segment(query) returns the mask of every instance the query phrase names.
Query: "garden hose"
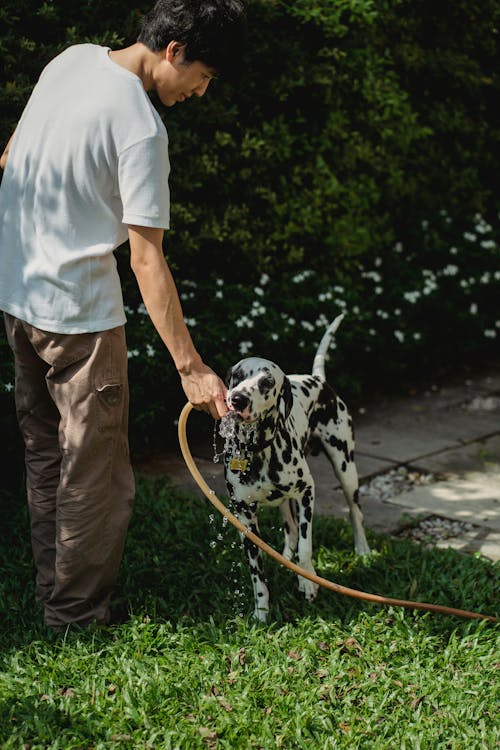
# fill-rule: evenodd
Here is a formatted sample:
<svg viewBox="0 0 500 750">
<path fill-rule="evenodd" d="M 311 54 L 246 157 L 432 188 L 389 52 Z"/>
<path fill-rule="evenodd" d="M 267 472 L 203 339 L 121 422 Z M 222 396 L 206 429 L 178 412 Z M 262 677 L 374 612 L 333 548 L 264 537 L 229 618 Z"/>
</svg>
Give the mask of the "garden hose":
<svg viewBox="0 0 500 750">
<path fill-rule="evenodd" d="M 299 575 L 310 580 L 319 585 L 336 593 L 374 603 L 435 612 L 445 615 L 455 616 L 470 619 L 497 621 L 497 617 L 435 604 L 398 599 L 369 593 L 346 587 L 307 571 L 283 556 L 265 542 L 237 519 L 217 497 L 215 493 L 204 480 L 195 463 L 189 448 L 186 432 L 187 419 L 193 407 L 190 403 L 186 403 L 181 412 L 178 425 L 178 436 L 183 457 L 193 478 L 205 496 L 220 513 L 249 540 L 282 565 Z"/>
</svg>

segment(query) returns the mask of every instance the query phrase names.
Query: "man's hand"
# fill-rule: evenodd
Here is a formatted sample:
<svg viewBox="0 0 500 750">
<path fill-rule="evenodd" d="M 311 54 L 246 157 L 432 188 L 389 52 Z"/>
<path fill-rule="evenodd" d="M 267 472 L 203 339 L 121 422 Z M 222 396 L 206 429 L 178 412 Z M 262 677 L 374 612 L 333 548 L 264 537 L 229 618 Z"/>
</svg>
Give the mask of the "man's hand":
<svg viewBox="0 0 500 750">
<path fill-rule="evenodd" d="M 180 373 L 182 386 L 185 393 L 188 399 L 195 409 L 201 410 L 211 414 L 214 419 L 218 419 L 224 416 L 229 412 L 226 403 L 226 389 L 222 380 L 207 366 L 201 361 L 199 366 L 188 373 Z"/>
</svg>

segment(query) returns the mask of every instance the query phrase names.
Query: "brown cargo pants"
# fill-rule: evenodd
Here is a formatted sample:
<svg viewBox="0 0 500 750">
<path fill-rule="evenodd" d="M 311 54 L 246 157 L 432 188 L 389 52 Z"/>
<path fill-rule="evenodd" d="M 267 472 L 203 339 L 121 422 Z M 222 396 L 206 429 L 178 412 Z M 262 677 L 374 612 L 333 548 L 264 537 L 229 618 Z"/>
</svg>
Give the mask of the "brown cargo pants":
<svg viewBox="0 0 500 750">
<path fill-rule="evenodd" d="M 96 333 L 59 334 L 43 331 L 5 313 L 7 337 L 14 353 L 16 382 L 15 389 L 16 410 L 25 445 L 26 477 L 33 553 L 36 569 L 36 597 L 43 604 L 46 624 L 56 629 L 69 623 L 88 624 L 92 622 L 106 624 L 109 619 L 109 599 L 117 577 L 133 503 L 134 481 L 128 446 L 128 399 L 127 354 L 123 327 Z"/>
</svg>

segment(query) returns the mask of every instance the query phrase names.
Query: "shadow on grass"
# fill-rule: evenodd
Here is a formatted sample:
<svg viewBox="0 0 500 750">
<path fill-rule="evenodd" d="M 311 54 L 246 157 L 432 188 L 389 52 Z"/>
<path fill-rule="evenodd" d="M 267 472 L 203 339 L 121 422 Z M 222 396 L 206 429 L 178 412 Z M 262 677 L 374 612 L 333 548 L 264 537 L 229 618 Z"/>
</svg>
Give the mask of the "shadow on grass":
<svg viewBox="0 0 500 750">
<path fill-rule="evenodd" d="M 237 617 L 247 617 L 254 607 L 248 571 L 237 531 L 204 499 L 174 491 L 166 480 L 138 476 L 136 504 L 128 535 L 125 553 L 114 598 L 115 609 L 155 621 L 188 619 L 201 622 L 212 620 L 221 625 Z M 316 571 L 320 575 L 348 587 L 397 598 L 431 602 L 498 616 L 500 566 L 477 556 L 464 556 L 452 550 L 426 549 L 413 542 L 369 535 L 369 541 L 376 554 L 363 560 L 354 554 L 351 528 L 345 522 L 329 518 L 315 518 L 313 540 Z M 34 604 L 33 573 L 26 506 L 22 496 L 8 494 L 1 497 L 0 582 L 0 608 L 3 612 L 0 642 L 1 649 L 47 637 L 40 610 Z M 270 619 L 279 625 L 312 616 L 335 622 L 354 620 L 362 612 L 379 610 L 380 606 L 345 597 L 321 588 L 315 603 L 308 604 L 298 592 L 296 575 L 268 558 L 264 561 L 271 602 Z M 260 515 L 261 536 L 280 552 L 282 544 L 279 512 L 267 510 Z M 426 618 L 427 627 L 438 631 L 455 629 L 464 621 L 435 614 Z"/>
</svg>

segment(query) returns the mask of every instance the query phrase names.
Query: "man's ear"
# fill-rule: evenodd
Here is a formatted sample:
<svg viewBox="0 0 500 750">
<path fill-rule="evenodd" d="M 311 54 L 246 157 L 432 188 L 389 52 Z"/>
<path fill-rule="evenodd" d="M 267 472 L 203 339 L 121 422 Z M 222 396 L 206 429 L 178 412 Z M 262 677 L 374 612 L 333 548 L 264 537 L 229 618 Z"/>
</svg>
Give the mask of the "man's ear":
<svg viewBox="0 0 500 750">
<path fill-rule="evenodd" d="M 175 40 L 171 40 L 166 48 L 165 47 L 164 53 L 167 61 L 171 63 L 176 62 L 183 60 L 183 52 L 186 45 L 182 43 Z"/>
</svg>

